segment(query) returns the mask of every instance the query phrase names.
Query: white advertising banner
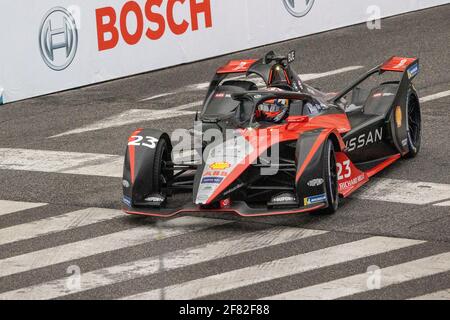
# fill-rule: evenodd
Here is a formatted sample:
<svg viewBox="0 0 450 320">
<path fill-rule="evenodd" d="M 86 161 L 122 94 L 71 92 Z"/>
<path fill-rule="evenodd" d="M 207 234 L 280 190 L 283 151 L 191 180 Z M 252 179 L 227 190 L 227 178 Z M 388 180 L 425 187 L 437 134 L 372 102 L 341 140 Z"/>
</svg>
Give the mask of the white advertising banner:
<svg viewBox="0 0 450 320">
<path fill-rule="evenodd" d="M 450 0 L 341 0 L 175 0 L 2 0 L 0 6 L 0 104 L 81 86 L 215 56 L 350 25 L 367 21 L 379 15 L 385 17 L 446 3 Z"/>
</svg>

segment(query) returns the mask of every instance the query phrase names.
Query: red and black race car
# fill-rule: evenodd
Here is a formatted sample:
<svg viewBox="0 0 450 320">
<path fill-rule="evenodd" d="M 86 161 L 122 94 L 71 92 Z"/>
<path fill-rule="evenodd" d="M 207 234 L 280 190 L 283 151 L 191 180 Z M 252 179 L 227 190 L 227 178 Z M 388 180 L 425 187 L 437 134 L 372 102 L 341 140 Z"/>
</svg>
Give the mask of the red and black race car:
<svg viewBox="0 0 450 320">
<path fill-rule="evenodd" d="M 244 216 L 258 216 L 300 213 L 316 210 L 326 213 L 333 213 L 338 209 L 339 197 L 347 197 L 369 181 L 371 177 L 397 160 L 416 156 L 421 146 L 421 115 L 418 95 L 412 83 L 419 70 L 419 60 L 414 58 L 393 57 L 369 71 L 339 93 L 325 93 L 302 82 L 291 66 L 296 54 L 292 51 L 286 57 L 270 52 L 261 60 L 232 61 L 218 69 L 210 85 L 200 114 L 196 116 L 195 128 L 171 139 L 167 133 L 152 129 L 137 129 L 128 140 L 123 175 L 123 194 L 124 212 L 132 214 L 167 217 L 186 212 L 232 212 Z M 175 139 L 180 143 L 171 145 Z"/>
</svg>

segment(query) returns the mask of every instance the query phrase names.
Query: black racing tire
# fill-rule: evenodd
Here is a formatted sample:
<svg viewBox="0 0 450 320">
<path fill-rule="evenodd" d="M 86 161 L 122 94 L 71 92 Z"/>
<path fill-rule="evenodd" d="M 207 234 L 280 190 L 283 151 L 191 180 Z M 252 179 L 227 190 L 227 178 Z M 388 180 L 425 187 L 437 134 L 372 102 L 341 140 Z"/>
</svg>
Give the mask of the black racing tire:
<svg viewBox="0 0 450 320">
<path fill-rule="evenodd" d="M 162 190 L 167 187 L 168 182 L 172 179 L 173 175 L 173 170 L 168 169 L 167 165 L 171 160 L 171 154 L 170 141 L 163 137 L 158 142 L 156 148 L 153 168 L 152 173 L 152 193 L 161 193 Z"/>
<path fill-rule="evenodd" d="M 333 142 L 329 138 L 325 144 L 323 151 L 323 159 L 324 181 L 327 200 L 328 204 L 327 208 L 321 210 L 320 212 L 324 214 L 334 214 L 338 210 L 339 202 L 338 186 L 337 171 L 336 158 L 334 146 Z"/>
<path fill-rule="evenodd" d="M 407 140 L 409 151 L 403 158 L 412 158 L 416 157 L 419 152 L 421 147 L 422 131 L 422 126 L 420 104 L 418 97 L 414 94 L 410 94 L 408 98 L 407 105 Z"/>
</svg>

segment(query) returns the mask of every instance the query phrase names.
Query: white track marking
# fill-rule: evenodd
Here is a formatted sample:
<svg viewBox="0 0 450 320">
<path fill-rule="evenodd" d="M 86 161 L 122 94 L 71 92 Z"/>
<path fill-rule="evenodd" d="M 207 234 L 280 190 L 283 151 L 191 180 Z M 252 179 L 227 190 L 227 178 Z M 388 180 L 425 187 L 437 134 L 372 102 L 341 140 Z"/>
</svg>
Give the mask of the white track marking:
<svg viewBox="0 0 450 320">
<path fill-rule="evenodd" d="M 124 157 L 116 155 L 55 151 L 23 149 L 12 149 L 0 148 L 0 170 L 16 170 L 42 172 L 54 173 L 111 177 L 120 178 L 123 174 L 123 167 Z M 5 202 L 5 208 L 3 209 L 0 201 L 0 215 L 9 213 L 9 206 L 13 207 L 18 206 L 16 211 L 26 209 L 26 203 L 8 204 L 10 202 Z M 195 151 L 183 152 L 185 153 L 174 153 L 174 160 L 178 163 L 191 159 Z"/>
<path fill-rule="evenodd" d="M 449 90 L 447 91 L 446 91 L 434 94 L 420 98 L 420 102 L 423 103 L 439 99 L 450 96 L 450 90 Z"/>
<path fill-rule="evenodd" d="M 450 289 L 445 289 L 447 290 L 444 290 L 428 294 L 416 297 L 409 299 L 410 300 L 450 300 Z"/>
<path fill-rule="evenodd" d="M 446 201 L 434 204 L 434 206 L 450 206 L 450 200 L 448 201 Z"/>
<path fill-rule="evenodd" d="M 59 173 L 83 175 L 101 176 L 110 177 L 122 177 L 123 169 L 123 157 L 114 155 L 83 153 L 41 150 L 21 149 L 16 149 L 0 148 L 0 169 L 13 170 L 19 170 L 43 172 Z"/>
<path fill-rule="evenodd" d="M 176 94 L 178 92 L 167 92 L 169 93 L 165 93 L 156 95 L 146 98 L 139 100 L 142 101 L 148 101 L 164 97 Z"/>
<path fill-rule="evenodd" d="M 159 299 L 163 290 L 166 299 L 194 299 L 242 287 L 292 275 L 361 258 L 386 252 L 422 243 L 422 241 L 394 238 L 376 237 L 339 245 L 290 257 L 224 273 L 195 280 L 127 297 L 124 299 L 134 299 L 138 300 L 145 299 Z"/>
<path fill-rule="evenodd" d="M 425 182 L 411 182 L 406 180 L 386 179 L 379 179 L 375 178 L 359 191 L 355 193 L 353 197 L 361 199 L 374 200 L 390 202 L 423 205 L 450 198 L 450 185 L 446 184 L 442 184 Z"/>
<path fill-rule="evenodd" d="M 348 66 L 350 67 L 339 68 L 341 69 L 334 70 L 327 72 L 320 73 L 304 74 L 300 74 L 299 77 L 304 81 L 309 81 L 334 75 L 335 75 L 352 71 L 357 70 L 363 68 L 363 66 Z"/>
<path fill-rule="evenodd" d="M 98 237 L 58 246 L 29 253 L 0 260 L 0 277 L 6 276 L 56 264 L 72 260 L 79 259 L 111 251 L 166 238 L 180 235 L 231 222 L 217 219 L 208 219 L 196 217 L 182 217 L 160 223 L 156 226 L 143 226 Z"/>
<path fill-rule="evenodd" d="M 81 278 L 80 289 L 75 292 L 83 291 L 114 284 L 124 281 L 157 273 L 161 271 L 161 258 L 164 264 L 164 271 L 171 270 L 230 256 L 309 237 L 327 233 L 326 231 L 307 230 L 298 228 L 294 228 L 276 227 L 276 228 L 249 233 L 243 236 L 222 240 L 191 248 L 168 253 L 160 257 L 151 257 L 136 261 L 94 271 L 83 274 Z M 63 278 L 45 283 L 0 294 L 0 300 L 9 299 L 51 299 L 63 296 L 74 292 L 67 289 L 66 285 L 67 279 Z"/>
<path fill-rule="evenodd" d="M 48 205 L 45 203 L 38 203 L 24 202 L 16 201 L 0 200 L 0 216 L 12 213 L 29 209 L 36 208 L 41 206 Z M 0 150 L 0 164 L 1 162 L 1 152 Z M 1 163 L 0 166 L 1 168 Z"/>
<path fill-rule="evenodd" d="M 2 229 L 0 229 L 0 245 L 50 234 L 51 233 L 59 232 L 91 224 L 124 216 L 123 212 L 119 210 L 106 209 L 102 208 L 89 208 L 80 210 L 56 216 L 35 221 L 29 223 L 21 224 Z"/>
<path fill-rule="evenodd" d="M 340 298 L 369 291 L 374 290 L 371 281 L 371 275 L 366 273 L 356 275 L 328 282 L 273 296 L 266 299 L 294 299 L 307 300 L 311 299 L 318 300 L 327 300 Z M 450 271 L 450 252 L 445 253 L 381 269 L 380 272 L 380 284 L 379 288 L 384 288 L 388 286 L 445 272 Z"/>
<path fill-rule="evenodd" d="M 203 101 L 197 101 L 195 102 L 171 108 L 160 110 L 136 109 L 131 109 L 117 115 L 112 116 L 89 125 L 52 136 L 48 138 L 55 138 L 69 135 L 82 133 L 123 126 L 125 125 L 157 120 L 169 119 L 182 116 L 192 115 L 196 113 L 195 111 L 182 111 L 184 110 L 194 108 L 202 105 Z"/>
</svg>

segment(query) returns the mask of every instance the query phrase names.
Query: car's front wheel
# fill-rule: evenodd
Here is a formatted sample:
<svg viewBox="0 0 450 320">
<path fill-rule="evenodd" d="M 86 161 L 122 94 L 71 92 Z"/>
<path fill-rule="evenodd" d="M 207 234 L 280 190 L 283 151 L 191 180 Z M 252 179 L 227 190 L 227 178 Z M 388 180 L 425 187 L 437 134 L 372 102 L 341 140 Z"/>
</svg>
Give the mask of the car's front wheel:
<svg viewBox="0 0 450 320">
<path fill-rule="evenodd" d="M 336 158 L 334 146 L 332 140 L 327 140 L 326 144 L 323 151 L 323 160 L 324 180 L 328 207 L 320 211 L 326 214 L 332 214 L 336 212 L 338 208 L 339 204 L 338 184 L 337 171 Z"/>
<path fill-rule="evenodd" d="M 154 161 L 154 165 L 151 179 L 152 187 L 152 191 L 155 193 L 160 193 L 167 188 L 169 183 L 173 176 L 173 172 L 168 165 L 171 161 L 170 142 L 163 138 L 158 141 L 156 149 Z"/>
</svg>

